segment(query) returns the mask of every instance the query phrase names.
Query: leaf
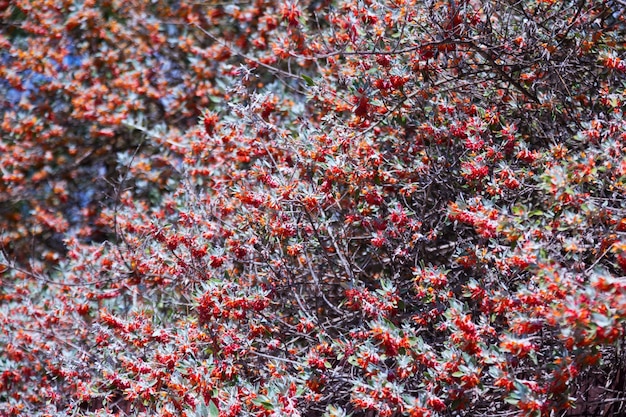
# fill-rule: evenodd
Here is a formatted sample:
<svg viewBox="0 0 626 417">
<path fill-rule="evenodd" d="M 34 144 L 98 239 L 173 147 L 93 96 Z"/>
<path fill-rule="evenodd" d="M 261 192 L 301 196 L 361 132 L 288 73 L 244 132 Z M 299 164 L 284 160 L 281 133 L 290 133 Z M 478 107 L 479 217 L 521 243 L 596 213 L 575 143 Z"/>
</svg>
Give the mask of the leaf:
<svg viewBox="0 0 626 417">
<path fill-rule="evenodd" d="M 592 313 L 592 318 L 595 324 L 600 327 L 603 328 L 610 326 L 612 323 L 611 319 L 607 317 L 604 315 L 596 313 Z"/>
<path fill-rule="evenodd" d="M 495 378 L 499 378 L 502 374 L 502 371 L 496 367 L 490 367 L 488 371 L 488 373 L 491 377 Z"/>
<path fill-rule="evenodd" d="M 217 406 L 214 401 L 211 400 L 209 404 L 208 410 L 209 412 L 209 417 L 219 417 L 219 410 Z"/>
<path fill-rule="evenodd" d="M 505 397 L 505 402 L 512 405 L 517 405 L 519 403 L 519 399 L 511 398 L 512 397 L 507 397 L 506 399 Z"/>
<path fill-rule="evenodd" d="M 314 86 L 315 84 L 312 78 L 306 75 L 302 75 L 302 77 L 309 86 Z"/>
<path fill-rule="evenodd" d="M 256 398 L 252 400 L 252 403 L 258 406 L 261 406 L 267 410 L 273 410 L 274 406 L 270 401 L 268 397 L 263 395 L 261 395 Z"/>
<path fill-rule="evenodd" d="M 209 410 L 204 402 L 201 402 L 197 407 L 195 411 L 195 415 L 197 416 L 206 417 L 212 417 Z M 148 404 L 143 404 L 146 405 Z"/>
</svg>

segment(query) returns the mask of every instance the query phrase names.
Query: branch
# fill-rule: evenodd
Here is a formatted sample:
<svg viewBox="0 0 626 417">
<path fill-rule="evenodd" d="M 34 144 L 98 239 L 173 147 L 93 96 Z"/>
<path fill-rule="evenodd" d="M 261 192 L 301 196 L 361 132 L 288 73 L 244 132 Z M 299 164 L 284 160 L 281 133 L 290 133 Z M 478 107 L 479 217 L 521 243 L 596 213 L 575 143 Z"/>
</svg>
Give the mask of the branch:
<svg viewBox="0 0 626 417">
<path fill-rule="evenodd" d="M 541 105 L 541 102 L 536 95 L 527 89 L 503 70 L 501 65 L 497 64 L 494 59 L 489 52 L 485 50 L 479 46 L 471 42 L 464 43 L 471 49 L 475 51 L 487 60 L 488 64 L 500 74 L 506 81 L 510 83 L 518 90 L 528 98 L 537 103 Z"/>
</svg>

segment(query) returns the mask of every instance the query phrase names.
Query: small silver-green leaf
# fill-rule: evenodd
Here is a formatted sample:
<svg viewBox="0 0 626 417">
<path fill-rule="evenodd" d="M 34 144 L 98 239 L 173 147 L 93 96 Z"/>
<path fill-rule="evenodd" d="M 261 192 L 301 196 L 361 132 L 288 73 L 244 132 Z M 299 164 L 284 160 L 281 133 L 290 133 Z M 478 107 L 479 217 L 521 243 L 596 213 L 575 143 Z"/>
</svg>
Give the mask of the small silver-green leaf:
<svg viewBox="0 0 626 417">
<path fill-rule="evenodd" d="M 214 401 L 210 401 L 209 404 L 209 417 L 219 417 L 219 410 L 217 406 Z"/>
</svg>

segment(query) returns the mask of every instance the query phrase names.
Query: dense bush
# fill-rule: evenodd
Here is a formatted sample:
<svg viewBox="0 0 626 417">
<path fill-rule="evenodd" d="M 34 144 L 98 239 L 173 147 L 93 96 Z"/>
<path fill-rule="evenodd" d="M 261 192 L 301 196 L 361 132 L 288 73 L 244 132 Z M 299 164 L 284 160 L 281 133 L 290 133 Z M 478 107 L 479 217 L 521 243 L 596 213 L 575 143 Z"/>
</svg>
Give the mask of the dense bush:
<svg viewBox="0 0 626 417">
<path fill-rule="evenodd" d="M 619 415 L 625 402 L 624 322 L 626 318 L 626 121 L 625 7 L 621 1 L 342 1 L 305 3 L 261 1 L 249 3 L 4 3 L 2 88 L 6 90 L 0 194 L 5 225 L 0 345 L 6 353 L 0 360 L 0 412 L 8 415 L 367 416 L 494 416 Z M 50 239 L 65 239 L 63 250 L 50 246 Z M 199 124 L 187 126 L 201 112 Z M 37 256 L 46 247 L 48 260 Z"/>
<path fill-rule="evenodd" d="M 175 175 L 162 151 L 196 123 L 202 111 L 225 99 L 222 77 L 233 70 L 232 66 L 243 60 L 232 58 L 236 52 L 245 53 L 251 49 L 254 57 L 273 63 L 268 46 L 260 46 L 273 40 L 277 18 L 268 16 L 263 5 L 251 4 L 243 8 L 160 1 L 147 2 L 101 1 L 71 2 L 7 1 L 0 4 L 2 18 L 0 88 L 2 99 L 0 157 L 0 228 L 3 232 L 2 245 L 15 256 L 53 261 L 64 251 L 63 239 L 68 231 L 100 242 L 108 236 L 107 226 L 98 223 L 98 211 L 117 202 L 119 190 L 130 187 L 154 204 L 163 189 L 169 189 L 168 179 Z M 200 30 L 200 26 L 210 28 L 221 40 L 215 41 Z M 128 159 L 134 155 L 133 176 L 126 173 Z M 146 128 L 158 133 L 147 140 L 142 132 Z"/>
</svg>

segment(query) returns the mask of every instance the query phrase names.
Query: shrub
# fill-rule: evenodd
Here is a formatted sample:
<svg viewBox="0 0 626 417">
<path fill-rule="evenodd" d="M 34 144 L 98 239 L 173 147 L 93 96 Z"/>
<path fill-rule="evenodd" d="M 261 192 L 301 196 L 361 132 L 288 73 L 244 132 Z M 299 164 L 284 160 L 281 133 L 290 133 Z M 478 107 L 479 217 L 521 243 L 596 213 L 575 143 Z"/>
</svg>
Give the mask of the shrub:
<svg viewBox="0 0 626 417">
<path fill-rule="evenodd" d="M 255 3 L 250 9 L 199 4 L 198 9 L 228 26 L 222 12 L 239 20 L 240 45 L 203 21 L 190 21 L 186 28 L 244 64 L 216 63 L 215 79 L 221 90 L 196 126 L 177 136 L 142 126 L 147 148 L 159 150 L 161 178 L 142 157 L 125 159 L 124 183 L 97 220 L 110 232 L 108 241 L 91 241 L 76 233 L 66 235 L 67 252 L 54 271 L 35 265 L 28 269 L 7 255 L 2 312 L 4 331 L 0 339 L 7 353 L 0 386 L 7 414 L 164 415 L 258 415 L 397 416 L 618 414 L 623 400 L 610 398 L 622 390 L 626 252 L 624 121 L 624 27 L 621 2 L 366 2 L 336 2 L 331 4 Z M 156 198 L 147 198 L 145 189 L 154 189 Z"/>
</svg>

